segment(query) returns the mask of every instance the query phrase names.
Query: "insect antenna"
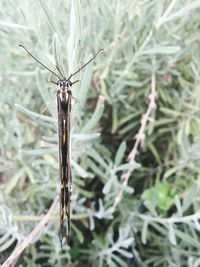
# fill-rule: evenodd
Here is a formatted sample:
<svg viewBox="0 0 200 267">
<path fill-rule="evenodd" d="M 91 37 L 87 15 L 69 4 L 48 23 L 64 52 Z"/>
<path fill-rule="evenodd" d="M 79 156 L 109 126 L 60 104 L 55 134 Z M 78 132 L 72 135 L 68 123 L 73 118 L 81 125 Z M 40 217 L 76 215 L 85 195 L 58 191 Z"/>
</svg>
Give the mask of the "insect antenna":
<svg viewBox="0 0 200 267">
<path fill-rule="evenodd" d="M 75 72 L 69 76 L 70 77 L 66 80 L 70 80 L 72 76 L 76 75 L 78 72 L 79 72 L 85 67 L 92 61 L 95 59 L 98 54 L 104 51 L 104 49 L 100 49 L 93 57 L 80 68 Z"/>
<path fill-rule="evenodd" d="M 28 51 L 26 47 L 20 44 L 19 46 L 23 48 L 31 57 L 46 69 L 48 70 L 53 74 L 60 80 L 62 79 L 53 71 L 46 66 L 36 58 Z"/>
<path fill-rule="evenodd" d="M 60 74 L 63 79 L 65 78 L 63 77 L 65 77 L 61 71 L 61 70 L 57 65 L 56 68 Z"/>
</svg>

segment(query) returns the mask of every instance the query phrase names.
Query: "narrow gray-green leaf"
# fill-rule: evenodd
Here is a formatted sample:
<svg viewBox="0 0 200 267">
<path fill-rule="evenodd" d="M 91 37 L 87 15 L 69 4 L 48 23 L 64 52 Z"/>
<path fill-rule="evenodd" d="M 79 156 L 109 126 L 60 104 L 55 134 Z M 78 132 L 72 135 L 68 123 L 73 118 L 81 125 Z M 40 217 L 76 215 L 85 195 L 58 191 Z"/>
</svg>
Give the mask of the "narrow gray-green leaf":
<svg viewBox="0 0 200 267">
<path fill-rule="evenodd" d="M 114 169 L 117 171 L 115 172 L 119 171 L 123 171 L 130 170 L 131 171 L 135 169 L 140 168 L 140 164 L 139 164 L 135 162 L 131 163 L 126 163 L 121 165 Z"/>
<path fill-rule="evenodd" d="M 40 3 L 46 16 L 50 26 L 52 28 L 53 32 L 56 32 L 61 40 L 62 40 L 62 36 L 61 34 L 58 26 L 54 16 L 52 16 L 51 11 L 51 10 L 48 5 L 46 1 L 44 0 L 39 0 Z M 64 40 L 63 41 L 64 43 Z"/>
<path fill-rule="evenodd" d="M 15 188 L 17 184 L 21 177 L 22 178 L 25 172 L 24 169 L 25 168 L 21 168 L 9 181 L 6 185 L 4 190 L 5 194 L 10 194 L 14 188 Z"/>
<path fill-rule="evenodd" d="M 170 242 L 174 245 L 176 245 L 176 240 L 174 228 L 172 223 L 170 223 L 169 226 L 169 238 Z"/>
<path fill-rule="evenodd" d="M 84 74 L 82 78 L 81 79 L 80 84 L 77 84 L 77 89 L 74 95 L 77 97 L 80 102 L 81 103 L 76 104 L 73 109 L 73 113 L 76 114 L 77 112 L 81 112 L 81 111 L 84 107 L 86 102 L 89 88 L 91 82 L 92 72 L 92 64 L 89 64 L 84 70 Z M 81 87 L 80 85 L 81 83 Z"/>
<path fill-rule="evenodd" d="M 47 154 L 55 154 L 57 152 L 57 148 L 45 148 L 41 149 L 27 150 L 25 150 L 23 152 L 24 154 L 32 156 L 41 156 Z"/>
<path fill-rule="evenodd" d="M 147 237 L 148 225 L 148 221 L 145 221 L 143 225 L 142 234 L 142 243 L 145 244 L 147 243 Z"/>
<path fill-rule="evenodd" d="M 59 71 L 59 76 L 61 76 L 61 79 L 66 78 L 67 78 L 65 72 L 66 74 L 65 69 L 63 65 L 63 61 L 61 55 L 62 55 L 61 48 L 61 43 L 57 33 L 54 33 L 53 38 L 53 51 L 55 58 L 56 66 L 58 67 L 61 72 L 61 74 Z"/>
<path fill-rule="evenodd" d="M 121 162 L 124 156 L 124 154 L 126 150 L 126 143 L 124 140 L 120 145 L 115 156 L 114 163 L 117 167 Z"/>
<path fill-rule="evenodd" d="M 89 142 L 95 139 L 98 139 L 100 135 L 99 133 L 92 133 L 88 134 L 74 134 L 72 135 L 72 139 L 76 139 L 74 140 L 82 142 L 87 142 L 87 141 Z"/>
<path fill-rule="evenodd" d="M 79 176 L 83 178 L 87 178 L 88 176 L 88 174 L 79 164 L 72 160 L 71 163 L 72 161 L 72 165 L 73 167 L 76 171 Z"/>
<path fill-rule="evenodd" d="M 200 7 L 200 1 L 198 0 L 196 1 L 194 1 L 188 4 L 189 5 L 184 5 L 184 7 L 180 9 L 176 12 L 167 17 L 160 22 L 159 26 L 166 22 L 171 21 L 178 18 L 186 16 L 186 14 L 188 14 L 191 10 L 196 9 Z"/>
<path fill-rule="evenodd" d="M 0 252 L 6 251 L 16 240 L 16 239 L 14 236 L 12 237 L 8 240 L 2 245 L 0 247 Z"/>
<path fill-rule="evenodd" d="M 183 213 L 180 199 L 179 198 L 177 194 L 175 197 L 175 204 L 178 212 L 178 216 L 181 217 L 183 216 Z"/>
<path fill-rule="evenodd" d="M 86 133 L 93 129 L 97 124 L 102 116 L 104 109 L 104 105 L 103 101 L 100 105 L 100 106 L 97 107 L 91 118 L 85 125 L 81 130 L 81 133 Z"/>
<path fill-rule="evenodd" d="M 181 48 L 178 46 L 173 46 L 159 47 L 160 46 L 152 48 L 151 49 L 147 49 L 141 52 L 142 55 L 146 55 L 159 54 L 174 54 L 178 52 L 178 50 L 179 52 Z"/>
<path fill-rule="evenodd" d="M 74 66 L 79 58 L 80 56 L 80 51 L 81 49 L 80 44 L 80 40 L 84 39 L 83 38 L 83 21 L 82 10 L 81 5 L 79 0 L 73 0 L 75 1 L 71 1 L 70 20 L 70 25 L 69 30 L 70 28 L 69 37 L 67 41 L 67 46 L 68 64 L 68 68 L 69 74 L 73 73 L 74 71 Z"/>
<path fill-rule="evenodd" d="M 56 93 L 53 97 L 50 93 L 48 89 L 47 84 L 49 82 L 45 81 L 45 80 L 43 76 L 39 70 L 38 68 L 37 70 L 37 83 L 39 91 L 45 103 L 46 107 L 45 106 L 44 111 L 47 107 L 49 111 L 54 118 L 58 117 L 57 116 L 57 112 L 56 104 Z"/>
<path fill-rule="evenodd" d="M 55 123 L 57 121 L 54 118 L 47 116 L 42 115 L 38 113 L 31 111 L 25 108 L 19 104 L 15 104 L 15 106 L 17 109 L 21 111 L 28 116 L 33 119 L 40 121 Z"/>
</svg>

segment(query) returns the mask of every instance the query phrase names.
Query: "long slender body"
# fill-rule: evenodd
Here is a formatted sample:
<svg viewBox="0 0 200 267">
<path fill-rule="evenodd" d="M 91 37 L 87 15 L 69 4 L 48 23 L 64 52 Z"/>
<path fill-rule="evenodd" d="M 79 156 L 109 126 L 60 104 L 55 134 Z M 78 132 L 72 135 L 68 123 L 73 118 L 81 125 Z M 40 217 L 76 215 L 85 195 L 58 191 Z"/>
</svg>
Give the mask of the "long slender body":
<svg viewBox="0 0 200 267">
<path fill-rule="evenodd" d="M 59 166 L 60 190 L 60 232 L 61 248 L 62 246 L 62 240 L 65 235 L 64 224 L 64 218 L 66 214 L 67 220 L 67 240 L 69 244 L 71 232 L 70 227 L 70 200 L 72 189 L 72 184 L 71 163 L 70 165 L 71 157 L 71 121 L 71 111 L 72 95 L 70 87 L 80 80 L 77 80 L 71 83 L 71 78 L 87 66 L 90 62 L 94 60 L 97 55 L 103 51 L 103 49 L 99 50 L 92 58 L 76 71 L 67 78 L 66 79 L 60 70 L 57 65 L 56 68 L 59 73 L 59 75 L 41 62 L 28 51 L 23 45 L 18 45 L 21 47 L 37 62 L 58 78 L 58 82 L 50 81 L 60 87 L 57 91 L 57 99 L 58 121 L 58 132 L 59 154 Z"/>
<path fill-rule="evenodd" d="M 70 200 L 72 189 L 72 181 L 71 166 L 70 162 L 71 160 L 70 156 L 71 147 L 70 142 L 71 144 L 71 106 L 72 96 L 71 91 L 68 87 L 64 85 L 60 85 L 60 89 L 57 92 L 57 99 L 58 121 L 58 133 L 59 153 L 59 165 L 60 187 L 60 231 L 61 247 L 62 245 L 62 240 L 65 232 L 64 229 L 64 218 L 66 214 L 67 220 L 67 239 L 69 244 L 70 238 Z"/>
</svg>

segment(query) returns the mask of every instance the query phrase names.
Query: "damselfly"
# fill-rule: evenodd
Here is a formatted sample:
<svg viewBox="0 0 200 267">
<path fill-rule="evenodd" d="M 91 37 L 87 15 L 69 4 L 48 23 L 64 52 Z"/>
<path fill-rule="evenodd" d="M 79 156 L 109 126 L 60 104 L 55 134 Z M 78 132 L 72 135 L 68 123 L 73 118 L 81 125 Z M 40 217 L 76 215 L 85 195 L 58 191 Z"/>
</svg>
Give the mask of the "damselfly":
<svg viewBox="0 0 200 267">
<path fill-rule="evenodd" d="M 61 248 L 64 235 L 64 217 L 66 214 L 67 220 L 67 241 L 69 244 L 71 233 L 70 218 L 71 212 L 70 207 L 72 187 L 71 157 L 71 118 L 72 94 L 71 89 L 72 85 L 80 80 L 71 81 L 71 78 L 79 72 L 95 58 L 103 49 L 99 50 L 92 58 L 76 71 L 67 78 L 64 77 L 64 76 L 58 67 L 56 67 L 61 77 L 57 73 L 53 71 L 41 62 L 30 53 L 23 45 L 18 45 L 21 47 L 36 61 L 59 79 L 57 82 L 51 81 L 53 83 L 57 85 L 58 89 L 56 93 L 57 104 L 58 120 L 58 140 L 59 162 L 59 166 L 60 188 L 60 232 Z"/>
</svg>

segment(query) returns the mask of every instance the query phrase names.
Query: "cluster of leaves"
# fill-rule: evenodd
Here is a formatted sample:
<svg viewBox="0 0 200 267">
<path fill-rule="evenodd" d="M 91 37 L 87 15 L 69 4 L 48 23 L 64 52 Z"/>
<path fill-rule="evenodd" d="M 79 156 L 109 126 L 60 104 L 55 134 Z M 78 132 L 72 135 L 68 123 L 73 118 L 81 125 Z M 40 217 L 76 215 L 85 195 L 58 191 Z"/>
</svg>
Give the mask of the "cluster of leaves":
<svg viewBox="0 0 200 267">
<path fill-rule="evenodd" d="M 1 103 L 0 124 L 0 260 L 2 264 L 17 244 L 21 242 L 36 225 L 59 193 L 59 186 L 57 156 L 57 125 L 55 97 L 55 87 L 48 83 L 48 72 L 35 63 L 17 44 L 23 44 L 44 63 L 53 70 L 56 65 L 65 73 L 72 73 L 101 48 L 105 48 L 105 53 L 101 55 L 78 76 L 81 82 L 73 86 L 73 97 L 79 100 L 79 104 L 74 101 L 72 116 L 72 167 L 74 188 L 72 198 L 72 244 L 61 251 L 58 233 L 59 225 L 59 211 L 56 210 L 44 231 L 28 247 L 17 264 L 23 266 L 93 266 L 97 267 L 158 266 L 199 266 L 199 241 L 200 221 L 199 205 L 200 141 L 199 44 L 199 0 L 165 0 L 85 1 L 39 0 L 35 1 L 25 0 L 12 2 L 3 0 L 0 4 L 0 52 L 1 56 L 0 77 L 0 99 Z M 156 107 L 153 111 L 144 132 L 144 138 L 138 151 L 135 163 L 127 163 L 127 156 L 133 147 L 134 139 L 140 126 L 142 116 L 146 111 L 148 106 L 152 75 L 156 75 Z M 128 185 L 122 187 L 123 174 L 132 170 Z M 113 203 L 123 190 L 123 197 L 113 212 Z M 49 109 L 44 113 L 45 105 Z"/>
</svg>

